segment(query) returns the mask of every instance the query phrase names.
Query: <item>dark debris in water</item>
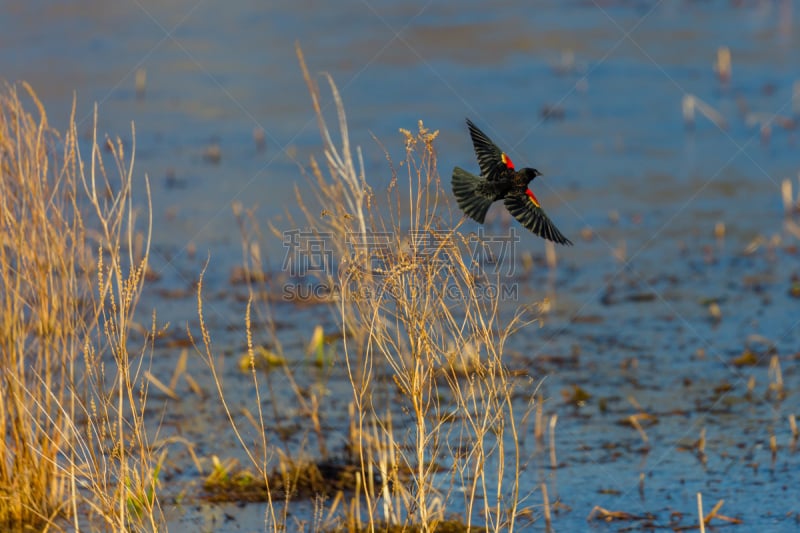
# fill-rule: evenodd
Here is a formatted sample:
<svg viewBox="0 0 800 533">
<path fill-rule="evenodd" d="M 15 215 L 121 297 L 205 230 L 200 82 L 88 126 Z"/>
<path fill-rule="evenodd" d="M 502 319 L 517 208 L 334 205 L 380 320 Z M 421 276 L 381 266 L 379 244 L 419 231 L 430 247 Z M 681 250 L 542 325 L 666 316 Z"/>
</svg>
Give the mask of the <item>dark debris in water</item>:
<svg viewBox="0 0 800 533">
<path fill-rule="evenodd" d="M 618 521 L 648 521 L 652 522 L 656 519 L 655 515 L 648 513 L 643 515 L 639 515 L 623 511 L 616 511 L 608 510 L 599 506 L 595 506 L 587 518 L 587 521 L 600 520 L 607 522 Z"/>
<path fill-rule="evenodd" d="M 229 283 L 232 285 L 247 285 L 255 283 L 264 283 L 269 280 L 269 275 L 265 272 L 239 265 L 232 268 L 229 278 Z"/>
<path fill-rule="evenodd" d="M 274 469 L 266 479 L 253 473 L 248 469 L 239 467 L 238 462 L 232 459 L 224 463 L 215 458 L 213 471 L 204 482 L 204 498 L 212 502 L 267 502 L 268 496 L 310 498 L 322 495 L 331 495 L 338 491 L 353 490 L 356 486 L 358 476 L 361 472 L 360 466 L 343 459 L 330 459 L 317 462 L 307 461 L 287 462 Z M 374 482 L 380 484 L 381 480 L 378 475 Z"/>
<path fill-rule="evenodd" d="M 574 324 L 598 324 L 603 323 L 606 319 L 602 315 L 596 314 L 591 315 L 577 315 L 571 318 L 571 322 Z"/>
<path fill-rule="evenodd" d="M 183 299 L 192 297 L 196 297 L 196 290 L 193 288 L 160 288 L 156 290 L 156 294 L 161 298 L 168 300 L 172 300 Z"/>
<path fill-rule="evenodd" d="M 660 523 L 657 515 L 651 512 L 639 513 L 606 509 L 600 506 L 594 506 L 586 521 L 623 522 L 636 522 L 636 527 L 623 528 L 618 531 L 642 530 L 647 529 L 670 529 L 674 531 L 686 531 L 699 529 L 698 516 L 675 511 L 670 511 L 668 523 Z M 725 500 L 720 500 L 709 513 L 704 515 L 702 519 L 704 525 L 713 527 L 712 520 L 726 522 L 730 524 L 742 524 L 742 519 L 726 516 L 719 513 Z"/>
<path fill-rule="evenodd" d="M 421 533 L 424 531 L 430 531 L 434 533 L 476 533 L 488 530 L 485 526 L 474 525 L 470 527 L 465 524 L 461 518 L 457 517 L 453 517 L 436 523 L 433 528 L 427 527 L 417 524 L 391 524 L 383 522 L 376 522 L 373 527 L 365 526 L 359 529 L 355 529 L 346 524 L 328 531 L 330 533 L 364 533 L 376 531 L 383 533 Z"/>
<path fill-rule="evenodd" d="M 621 289 L 612 285 L 608 285 L 600 298 L 600 303 L 606 306 L 611 306 L 618 305 L 622 303 L 649 303 L 658 300 L 658 294 L 651 290 L 644 290 L 638 287 L 634 287 L 627 289 Z"/>
</svg>

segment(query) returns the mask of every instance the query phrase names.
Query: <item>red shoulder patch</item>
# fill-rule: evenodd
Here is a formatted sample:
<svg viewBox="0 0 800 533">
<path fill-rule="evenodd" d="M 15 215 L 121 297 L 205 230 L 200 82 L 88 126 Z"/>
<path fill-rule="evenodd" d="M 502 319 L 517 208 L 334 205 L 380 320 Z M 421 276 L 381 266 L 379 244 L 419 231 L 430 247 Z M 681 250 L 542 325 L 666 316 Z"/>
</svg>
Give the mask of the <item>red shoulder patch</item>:
<svg viewBox="0 0 800 533">
<path fill-rule="evenodd" d="M 508 169 L 514 170 L 514 165 L 511 159 L 504 153 L 501 154 L 501 159 Z"/>
<path fill-rule="evenodd" d="M 526 194 L 532 202 L 537 208 L 541 207 L 538 201 L 538 200 L 534 194 L 530 189 L 526 189 Z"/>
</svg>

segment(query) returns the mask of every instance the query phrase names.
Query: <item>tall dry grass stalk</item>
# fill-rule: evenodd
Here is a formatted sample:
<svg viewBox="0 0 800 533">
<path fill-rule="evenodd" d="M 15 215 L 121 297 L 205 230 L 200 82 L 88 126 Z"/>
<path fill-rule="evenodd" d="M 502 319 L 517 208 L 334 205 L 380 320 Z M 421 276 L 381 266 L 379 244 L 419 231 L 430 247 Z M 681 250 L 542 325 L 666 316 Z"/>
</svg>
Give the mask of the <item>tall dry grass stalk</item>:
<svg viewBox="0 0 800 533">
<path fill-rule="evenodd" d="M 7 85 L 0 92 L 0 334 L 0 444 L 0 528 L 44 527 L 52 529 L 157 529 L 162 520 L 156 496 L 159 470 L 165 456 L 150 444 L 143 420 L 148 388 L 142 377 L 148 351 L 148 336 L 137 338 L 138 349 L 131 353 L 135 311 L 144 282 L 150 241 L 150 222 L 146 220 L 144 236 L 136 233 L 136 212 L 132 204 L 133 155 L 126 156 L 121 140 L 106 141 L 111 161 L 107 169 L 95 127 L 87 161 L 81 156 L 74 106 L 69 129 L 62 134 L 50 128 L 44 108 L 30 87 L 23 84 L 21 90 Z"/>
</svg>

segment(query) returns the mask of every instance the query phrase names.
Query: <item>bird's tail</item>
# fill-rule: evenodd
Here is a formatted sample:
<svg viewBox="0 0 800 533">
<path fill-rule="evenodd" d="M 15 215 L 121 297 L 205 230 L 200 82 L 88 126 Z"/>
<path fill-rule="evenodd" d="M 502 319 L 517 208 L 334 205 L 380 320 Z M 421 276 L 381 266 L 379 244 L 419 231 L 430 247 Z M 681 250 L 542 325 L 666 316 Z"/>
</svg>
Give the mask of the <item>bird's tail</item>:
<svg viewBox="0 0 800 533">
<path fill-rule="evenodd" d="M 453 171 L 452 180 L 452 188 L 458 204 L 465 214 L 480 223 L 483 223 L 487 212 L 492 203 L 492 199 L 488 198 L 476 190 L 483 181 L 481 178 L 470 173 L 459 167 L 455 167 Z"/>
</svg>

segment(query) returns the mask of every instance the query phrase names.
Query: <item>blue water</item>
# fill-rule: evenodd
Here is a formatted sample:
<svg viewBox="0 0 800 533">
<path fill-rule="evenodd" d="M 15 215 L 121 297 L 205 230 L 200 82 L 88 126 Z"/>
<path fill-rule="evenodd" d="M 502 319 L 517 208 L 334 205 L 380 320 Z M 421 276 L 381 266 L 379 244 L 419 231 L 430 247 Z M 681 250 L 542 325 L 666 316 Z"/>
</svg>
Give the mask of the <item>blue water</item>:
<svg viewBox="0 0 800 533">
<path fill-rule="evenodd" d="M 549 215 L 576 246 L 559 251 L 552 311 L 541 329 L 530 328 L 509 342 L 509 364 L 529 369 L 542 383 L 546 412 L 560 414 L 556 433 L 561 467 L 550 472 L 545 451 L 532 449 L 530 497 L 544 481 L 569 509 L 554 516 L 555 530 L 582 531 L 594 505 L 639 515 L 653 513 L 652 523 L 668 526 L 671 512 L 684 513 L 680 525 L 696 523 L 696 492 L 704 493 L 706 512 L 721 498 L 726 502 L 720 513 L 744 519 L 743 531 L 794 531 L 798 523 L 797 454 L 791 447 L 787 415 L 798 412 L 796 359 L 800 348 L 800 301 L 788 295 L 792 275 L 800 274 L 796 239 L 785 230 L 779 183 L 790 177 L 798 190 L 798 132 L 775 123 L 768 140 L 746 119 L 749 112 L 789 118 L 800 112 L 792 100 L 793 84 L 800 79 L 798 8 L 793 1 L 540 2 L 238 2 L 72 2 L 64 5 L 10 0 L 0 16 L 0 73 L 7 81 L 28 80 L 45 103 L 52 125 L 65 126 L 74 94 L 80 131 L 90 131 L 93 103 L 99 107 L 99 130 L 131 142 L 130 123 L 135 121 L 139 185 L 147 173 L 153 183 L 154 239 L 152 266 L 161 276 L 158 289 L 189 288 L 210 254 L 206 285 L 216 340 L 229 354 L 238 351 L 241 335 L 224 327 L 241 321 L 244 304 L 229 291 L 229 271 L 241 262 L 240 241 L 230 203 L 238 201 L 281 230 L 292 229 L 284 215 L 293 213 L 294 187 L 308 187 L 297 167 L 321 149 L 315 121 L 293 46 L 301 44 L 312 72 L 329 72 L 336 80 L 347 109 L 352 143 L 362 145 L 368 179 L 375 190 L 385 189 L 391 175 L 375 135 L 398 162 L 404 155 L 398 127 L 414 130 L 419 119 L 440 132 L 437 146 L 443 179 L 454 165 L 477 169 L 463 120 L 468 115 L 510 154 L 517 166 L 534 166 L 545 174 L 532 185 Z M 753 334 L 771 340 L 780 359 L 786 395 L 782 401 L 765 397 L 770 377 L 767 354 L 758 367 L 732 367 Z M 328 312 L 279 304 L 287 345 L 301 351 L 307 331 L 295 332 L 291 323 L 332 322 Z M 144 301 L 159 308 L 159 320 L 181 324 L 195 319 L 194 298 L 160 299 L 156 293 Z M 721 111 L 729 125 L 723 130 L 698 114 L 694 128 L 685 126 L 680 103 L 689 92 Z M 223 453 L 205 439 L 213 414 L 205 421 L 188 407 L 175 406 L 174 423 L 194 425 L 202 454 Z M 616 422 L 637 412 L 629 397 L 660 420 L 646 429 L 651 450 L 645 454 L 639 433 Z M 520 283 L 520 300 L 539 301 L 552 279 L 542 266 Z M 719 46 L 729 46 L 733 60 L 732 80 L 723 84 L 711 68 Z M 594 397 L 579 410 L 563 402 L 561 391 L 577 383 Z M 677 444 L 696 440 L 706 427 L 708 462 L 704 465 Z M 265 253 L 271 269 L 279 270 L 286 252 L 280 239 L 265 239 Z M 524 235 L 513 258 L 543 255 L 542 241 Z M 494 207 L 487 222 L 490 231 L 505 231 L 503 209 Z M 146 94 L 137 98 L 134 81 L 136 69 L 147 70 Z M 745 256 L 744 249 L 758 237 L 779 239 Z M 205 160 L 204 151 L 216 143 L 222 156 L 218 164 Z M 719 301 L 721 321 L 710 319 L 706 299 Z M 592 526 L 612 530 L 644 526 L 636 521 Z M 563 119 L 544 120 L 543 106 L 563 109 Z M 256 149 L 253 128 L 265 130 L 266 150 Z M 726 239 L 718 243 L 712 231 L 717 222 L 725 223 Z M 767 442 L 774 433 L 780 449 L 774 463 Z M 733 387 L 717 398 L 711 390 L 725 381 Z M 264 521 L 258 506 L 251 506 L 255 528 Z M 551 363 L 578 351 L 576 364 Z M 748 377 L 757 380 L 752 397 L 745 398 Z M 174 366 L 174 351 L 163 350 L 167 368 Z M 347 396 L 331 401 L 332 411 L 345 405 Z M 625 261 L 612 255 L 624 243 Z M 580 238 L 583 229 L 592 230 L 593 240 Z M 528 527 L 544 530 L 541 519 Z"/>
</svg>

